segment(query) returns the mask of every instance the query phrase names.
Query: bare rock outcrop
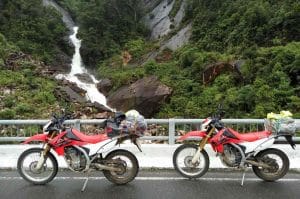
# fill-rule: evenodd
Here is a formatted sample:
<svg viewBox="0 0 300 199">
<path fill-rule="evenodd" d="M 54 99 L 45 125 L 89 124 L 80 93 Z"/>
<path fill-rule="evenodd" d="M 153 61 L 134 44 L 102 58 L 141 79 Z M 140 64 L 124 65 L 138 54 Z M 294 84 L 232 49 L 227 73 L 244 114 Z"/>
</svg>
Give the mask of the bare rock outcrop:
<svg viewBox="0 0 300 199">
<path fill-rule="evenodd" d="M 90 84 L 93 84 L 94 82 L 90 75 L 86 73 L 81 73 L 83 74 L 76 74 L 75 77 L 76 75 L 78 79 L 82 82 Z"/>
<path fill-rule="evenodd" d="M 97 84 L 97 88 L 99 91 L 100 92 L 106 96 L 107 96 L 110 90 L 112 89 L 113 85 L 111 81 L 112 80 L 107 79 L 103 79 Z"/>
<path fill-rule="evenodd" d="M 124 86 L 119 89 L 115 92 L 108 96 L 108 105 L 124 112 L 130 109 L 135 109 L 147 118 L 152 117 L 159 109 L 160 105 L 166 102 L 172 93 L 172 89 L 165 85 L 160 82 L 157 77 L 153 76 L 149 76 L 151 77 L 146 77 L 137 81 L 130 85 Z"/>
</svg>

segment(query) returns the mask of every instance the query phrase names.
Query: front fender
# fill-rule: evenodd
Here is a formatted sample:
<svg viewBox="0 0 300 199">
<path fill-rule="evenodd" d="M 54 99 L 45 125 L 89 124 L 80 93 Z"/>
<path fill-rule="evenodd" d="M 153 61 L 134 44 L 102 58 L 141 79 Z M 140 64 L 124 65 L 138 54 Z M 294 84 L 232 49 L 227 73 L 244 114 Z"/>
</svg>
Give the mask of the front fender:
<svg viewBox="0 0 300 199">
<path fill-rule="evenodd" d="M 186 134 L 178 138 L 178 141 L 183 141 L 190 137 L 200 137 L 202 138 L 206 136 L 206 131 L 191 131 Z"/>
<path fill-rule="evenodd" d="M 47 135 L 45 134 L 37 134 L 35 135 L 30 137 L 25 140 L 22 144 L 27 144 L 33 141 L 37 141 L 46 142 L 47 138 Z"/>
</svg>

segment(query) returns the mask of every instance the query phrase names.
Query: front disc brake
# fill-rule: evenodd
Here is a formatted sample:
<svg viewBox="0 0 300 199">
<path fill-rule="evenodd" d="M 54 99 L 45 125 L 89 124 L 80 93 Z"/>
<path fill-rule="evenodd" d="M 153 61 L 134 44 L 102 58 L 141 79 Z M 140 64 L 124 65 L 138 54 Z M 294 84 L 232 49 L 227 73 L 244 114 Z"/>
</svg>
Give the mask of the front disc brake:
<svg viewBox="0 0 300 199">
<path fill-rule="evenodd" d="M 199 165 L 199 161 L 197 161 L 197 162 L 193 164 L 192 162 L 193 156 L 186 156 L 184 159 L 184 163 L 186 167 L 192 167 L 190 168 L 197 167 Z"/>
<path fill-rule="evenodd" d="M 38 162 L 39 161 L 33 161 L 35 162 L 31 162 L 29 166 L 30 170 L 31 173 L 36 174 L 40 174 L 46 170 L 46 166 L 44 164 L 40 169 L 36 169 Z"/>
</svg>

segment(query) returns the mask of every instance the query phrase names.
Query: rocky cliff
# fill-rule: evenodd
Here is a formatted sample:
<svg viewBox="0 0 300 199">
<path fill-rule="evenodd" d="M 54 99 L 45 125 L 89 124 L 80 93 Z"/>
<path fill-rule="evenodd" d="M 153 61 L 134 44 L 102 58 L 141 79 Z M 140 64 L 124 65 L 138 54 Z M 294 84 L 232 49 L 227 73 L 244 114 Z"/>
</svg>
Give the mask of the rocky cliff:
<svg viewBox="0 0 300 199">
<path fill-rule="evenodd" d="M 191 35 L 191 24 L 189 23 L 182 24 L 184 18 L 187 4 L 187 0 L 146 0 L 144 1 L 147 13 L 144 17 L 145 24 L 151 32 L 150 39 L 155 40 L 161 40 L 161 49 L 168 48 L 172 50 L 175 50 L 180 47 L 187 43 Z M 175 12 L 176 14 L 173 16 L 170 14 Z"/>
</svg>

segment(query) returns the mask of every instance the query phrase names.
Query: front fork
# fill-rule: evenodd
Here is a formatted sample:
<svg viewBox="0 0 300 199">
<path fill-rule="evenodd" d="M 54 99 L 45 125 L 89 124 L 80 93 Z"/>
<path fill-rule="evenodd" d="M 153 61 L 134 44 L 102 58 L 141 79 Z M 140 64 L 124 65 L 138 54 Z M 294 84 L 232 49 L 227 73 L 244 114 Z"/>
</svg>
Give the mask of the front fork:
<svg viewBox="0 0 300 199">
<path fill-rule="evenodd" d="M 36 166 L 36 170 L 40 170 L 45 162 L 46 160 L 46 156 L 48 152 L 49 152 L 51 148 L 49 143 L 46 143 L 44 147 L 44 150 L 41 152 L 40 157 Z M 52 133 L 51 138 L 50 136 L 50 140 L 54 137 L 56 133 Z"/>
<path fill-rule="evenodd" d="M 200 141 L 199 146 L 197 151 L 193 157 L 192 160 L 192 164 L 196 165 L 194 164 L 198 163 L 199 157 L 200 159 L 200 154 L 203 149 L 205 146 L 208 140 L 211 136 L 214 131 L 215 131 L 215 127 L 213 127 L 205 137 Z"/>
</svg>

